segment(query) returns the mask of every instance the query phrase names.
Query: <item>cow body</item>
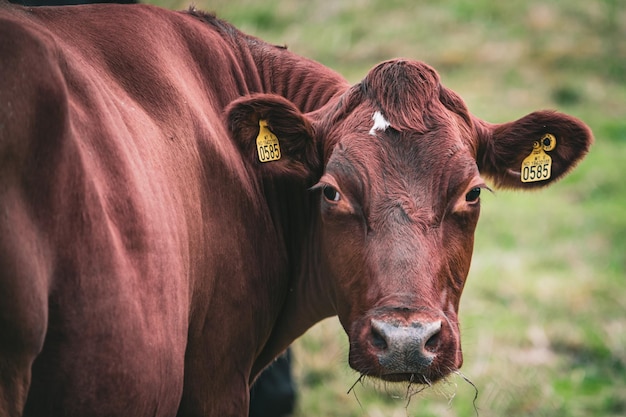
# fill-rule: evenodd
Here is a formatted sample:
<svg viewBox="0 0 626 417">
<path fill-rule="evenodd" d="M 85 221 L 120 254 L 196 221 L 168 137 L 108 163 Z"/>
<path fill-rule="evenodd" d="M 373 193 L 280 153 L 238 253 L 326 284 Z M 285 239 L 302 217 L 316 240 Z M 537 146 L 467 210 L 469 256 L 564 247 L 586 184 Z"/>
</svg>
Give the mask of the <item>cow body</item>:
<svg viewBox="0 0 626 417">
<path fill-rule="evenodd" d="M 133 9 L 96 7 L 76 16 L 65 9 L 34 9 L 32 13 L 21 10 L 2 15 L 3 125 L 2 261 L 3 285 L 18 286 L 4 295 L 19 291 L 13 307 L 2 303 L 10 322 L 2 336 L 28 331 L 23 341 L 4 336 L 4 343 L 26 345 L 13 347 L 29 369 L 36 355 L 26 414 L 109 415 L 144 415 L 147 406 L 158 415 L 176 415 L 185 377 L 189 383 L 238 405 L 240 415 L 245 415 L 245 393 L 253 360 L 268 336 L 287 289 L 284 243 L 278 238 L 260 186 L 244 164 L 221 121 L 223 108 L 233 99 L 261 89 L 259 77 L 248 82 L 237 66 L 242 59 L 219 33 L 199 18 L 147 7 Z M 221 415 L 226 412 L 214 401 L 198 414 Z M 5 401 L 11 402 L 27 393 L 7 391 Z M 203 381 L 193 371 L 202 369 Z M 185 355 L 190 369 L 184 373 Z M 126 39 L 136 38 L 131 46 Z"/>
<path fill-rule="evenodd" d="M 350 87 L 342 77 L 320 65 L 246 35 L 214 17 L 195 12 L 172 12 L 148 6 L 97 6 L 27 9 L 0 2 L 0 397 L 0 415 L 56 416 L 113 415 L 154 416 L 246 416 L 249 385 L 260 371 L 295 338 L 320 319 L 337 313 L 351 340 L 350 364 L 362 373 L 390 380 L 435 381 L 461 365 L 457 310 L 471 255 L 472 236 L 479 215 L 476 194 L 484 186 L 480 173 L 494 178 L 498 184 L 515 188 L 520 174 L 513 171 L 532 146 L 534 137 L 548 132 L 558 135 L 551 180 L 560 177 L 586 152 L 592 138 L 583 123 L 563 115 L 544 112 L 507 125 L 491 125 L 474 118 L 455 94 L 441 86 L 435 72 L 424 64 L 403 60 L 381 64 L 358 86 Z M 281 144 L 282 159 L 261 164 L 254 141 L 264 119 Z M 505 153 L 491 142 L 496 136 L 512 140 Z"/>
</svg>

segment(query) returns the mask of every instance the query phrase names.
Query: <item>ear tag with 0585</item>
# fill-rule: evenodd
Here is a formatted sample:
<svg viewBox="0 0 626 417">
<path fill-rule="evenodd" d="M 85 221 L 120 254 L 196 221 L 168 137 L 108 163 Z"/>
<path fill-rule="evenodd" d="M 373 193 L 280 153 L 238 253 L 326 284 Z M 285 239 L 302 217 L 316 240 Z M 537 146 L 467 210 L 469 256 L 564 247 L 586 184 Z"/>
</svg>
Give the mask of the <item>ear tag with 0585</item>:
<svg viewBox="0 0 626 417">
<path fill-rule="evenodd" d="M 530 155 L 525 158 L 522 162 L 521 171 L 521 181 L 525 183 L 530 182 L 534 182 L 548 180 L 551 176 L 552 158 L 545 152 L 553 150 L 556 146 L 556 139 L 554 135 L 550 134 L 545 134 L 540 141 L 535 141 L 533 144 L 533 149 Z"/>
<path fill-rule="evenodd" d="M 264 163 L 267 162 L 279 160 L 281 157 L 281 153 L 278 138 L 269 130 L 267 120 L 259 120 L 259 133 L 257 137 L 256 142 L 259 160 Z"/>
</svg>

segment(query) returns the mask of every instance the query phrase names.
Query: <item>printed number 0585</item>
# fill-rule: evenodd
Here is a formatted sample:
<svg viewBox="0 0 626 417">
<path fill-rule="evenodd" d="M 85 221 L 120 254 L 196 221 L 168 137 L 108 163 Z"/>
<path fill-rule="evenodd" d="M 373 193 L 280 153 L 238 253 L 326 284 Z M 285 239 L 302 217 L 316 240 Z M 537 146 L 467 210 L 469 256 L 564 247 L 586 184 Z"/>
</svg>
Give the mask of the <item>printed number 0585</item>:
<svg viewBox="0 0 626 417">
<path fill-rule="evenodd" d="M 267 160 L 276 159 L 280 157 L 279 148 L 278 144 L 273 144 L 267 145 L 263 145 L 263 160 Z"/>
</svg>

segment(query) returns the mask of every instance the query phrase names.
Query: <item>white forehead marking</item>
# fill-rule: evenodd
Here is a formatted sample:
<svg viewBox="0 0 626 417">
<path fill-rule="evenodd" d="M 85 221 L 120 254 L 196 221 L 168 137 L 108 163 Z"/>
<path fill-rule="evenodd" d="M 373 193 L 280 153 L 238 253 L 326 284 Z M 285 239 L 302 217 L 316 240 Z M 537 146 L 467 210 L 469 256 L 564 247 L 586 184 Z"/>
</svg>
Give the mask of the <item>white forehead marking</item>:
<svg viewBox="0 0 626 417">
<path fill-rule="evenodd" d="M 370 135 L 375 136 L 376 136 L 376 131 L 382 131 L 384 132 L 390 125 L 390 124 L 379 111 L 375 111 L 371 119 L 375 122 L 369 132 Z"/>
</svg>

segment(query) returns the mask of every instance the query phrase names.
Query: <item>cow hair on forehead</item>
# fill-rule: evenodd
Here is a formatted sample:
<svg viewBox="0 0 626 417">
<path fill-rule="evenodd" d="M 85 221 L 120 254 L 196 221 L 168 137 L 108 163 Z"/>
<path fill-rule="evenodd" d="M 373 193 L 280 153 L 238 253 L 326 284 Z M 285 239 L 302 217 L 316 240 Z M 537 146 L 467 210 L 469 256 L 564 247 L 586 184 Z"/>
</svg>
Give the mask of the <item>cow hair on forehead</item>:
<svg viewBox="0 0 626 417">
<path fill-rule="evenodd" d="M 381 63 L 371 70 L 360 86 L 365 98 L 372 101 L 395 130 L 402 131 L 408 130 L 423 133 L 435 128 L 445 122 L 443 109 L 447 109 L 459 115 L 466 123 L 471 124 L 471 119 L 464 103 L 458 96 L 441 85 L 439 76 L 433 68 L 421 62 L 399 59 Z"/>
<path fill-rule="evenodd" d="M 403 59 L 398 59 L 384 62 L 373 68 L 363 80 L 346 91 L 318 124 L 322 131 L 328 131 L 339 125 L 360 106 L 369 102 L 375 111 L 379 111 L 393 130 L 423 134 L 440 127 L 450 122 L 446 110 L 455 114 L 465 123 L 467 131 L 473 127 L 473 120 L 464 102 L 457 94 L 441 85 L 438 73 L 425 63 Z M 322 141 L 325 165 L 335 145 L 335 141 Z"/>
</svg>

